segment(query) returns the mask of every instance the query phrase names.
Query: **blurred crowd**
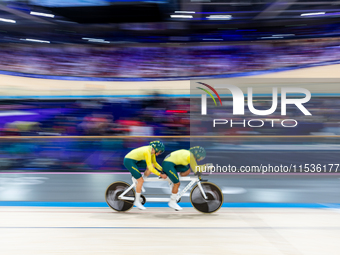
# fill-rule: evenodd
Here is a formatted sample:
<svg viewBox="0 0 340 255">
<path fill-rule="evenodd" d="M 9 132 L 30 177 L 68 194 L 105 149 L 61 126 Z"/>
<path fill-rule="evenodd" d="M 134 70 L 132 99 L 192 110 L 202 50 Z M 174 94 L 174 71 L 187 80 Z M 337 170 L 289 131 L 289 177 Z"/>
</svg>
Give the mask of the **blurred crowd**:
<svg viewBox="0 0 340 255">
<path fill-rule="evenodd" d="M 49 101 L 15 101 L 9 102 L 3 100 L 0 106 L 0 127 L 2 136 L 11 136 L 62 135 L 99 136 L 104 135 L 144 136 L 147 135 L 189 135 L 189 99 L 184 98 L 176 100 L 163 100 L 156 95 L 152 98 L 145 100 L 135 99 L 81 100 L 77 101 L 73 100 Z"/>
<path fill-rule="evenodd" d="M 223 125 L 213 128 L 211 119 L 233 119 L 234 121 L 254 119 L 253 113 L 245 110 L 245 115 L 240 117 L 232 115 L 232 107 L 227 104 L 228 98 L 224 99 L 224 106 L 217 107 L 209 106 L 209 115 L 201 115 L 200 102 L 193 99 L 191 106 L 189 98 L 165 98 L 156 94 L 146 99 L 129 99 L 117 98 L 89 100 L 61 100 L 45 101 L 41 100 L 3 101 L 0 107 L 0 128 L 2 136 L 35 136 L 39 135 L 72 136 L 148 136 L 167 135 L 171 136 L 203 134 L 207 135 L 248 134 L 273 134 L 280 135 L 289 134 L 293 135 L 330 134 L 340 134 L 339 121 L 340 123 L 340 101 L 336 98 L 319 98 L 313 97 L 305 106 L 311 112 L 312 116 L 305 116 L 293 105 L 287 105 L 287 116 L 282 116 L 280 112 L 280 103 L 275 113 L 271 115 L 271 119 L 295 119 L 299 124 L 294 128 L 284 128 L 277 123 L 274 128 L 269 127 L 257 128 Z M 265 99 L 257 99 L 254 106 L 259 109 L 270 109 L 272 100 Z"/>
<path fill-rule="evenodd" d="M 250 42 L 226 44 L 211 43 L 198 45 L 194 44 L 187 45 L 159 44 L 152 46 L 146 44 L 142 46 L 111 46 L 59 45 L 41 45 L 37 46 L 26 44 L 1 44 L 0 49 L 0 70 L 46 75 L 93 77 L 175 77 L 229 74 L 244 72 L 257 71 L 331 61 L 340 59 L 339 38 L 324 38 L 318 39 Z"/>
<path fill-rule="evenodd" d="M 174 100 L 165 100 L 156 94 L 147 100 L 133 99 L 124 99 L 76 100 L 44 101 L 40 100 L 2 101 L 0 107 L 1 146 L 0 151 L 0 170 L 26 170 L 30 169 L 68 171 L 72 170 L 89 171 L 97 170 L 106 171 L 123 171 L 123 158 L 131 149 L 148 144 L 151 138 L 143 138 L 143 136 L 162 135 L 171 135 L 174 139 L 168 139 L 167 149 L 172 150 L 190 147 L 188 139 L 178 139 L 176 135 L 189 135 L 189 99 L 185 98 Z M 82 136 L 78 138 L 73 136 Z"/>
<path fill-rule="evenodd" d="M 231 107 L 224 106 L 214 107 L 209 105 L 209 115 L 201 116 L 199 102 L 191 104 L 189 98 L 165 98 L 155 95 L 146 100 L 136 99 L 113 99 L 53 101 L 33 100 L 2 101 L 0 107 L 1 146 L 0 151 L 0 170 L 26 170 L 33 169 L 67 171 L 73 170 L 88 171 L 100 170 L 105 171 L 120 171 L 124 168 L 122 164 L 123 158 L 129 150 L 149 143 L 151 138 L 145 136 L 166 135 L 170 137 L 161 139 L 166 141 L 167 153 L 180 148 L 189 148 L 191 140 L 187 138 L 179 138 L 178 135 L 245 135 L 249 134 L 270 135 L 340 135 L 340 101 L 336 98 L 314 98 L 306 104 L 306 108 L 311 112 L 313 116 L 305 116 L 293 107 L 287 109 L 288 116 L 282 116 L 278 113 L 271 115 L 271 119 L 296 119 L 299 123 L 296 128 L 283 128 L 278 125 L 274 127 L 255 128 L 223 125 L 212 129 L 212 118 L 224 118 L 238 121 L 242 119 L 233 117 Z M 269 109 L 271 103 L 269 99 L 264 100 L 258 99 L 255 105 L 256 109 Z M 226 137 L 225 144 L 238 144 L 250 141 Z M 275 143 L 275 139 L 261 141 L 254 139 L 252 143 Z M 254 119 L 253 115 L 249 112 L 245 112 L 243 119 Z M 279 143 L 295 143 L 286 138 Z M 209 147 L 214 145 L 213 139 L 208 139 Z M 313 141 L 313 136 L 309 137 L 302 142 Z"/>
</svg>

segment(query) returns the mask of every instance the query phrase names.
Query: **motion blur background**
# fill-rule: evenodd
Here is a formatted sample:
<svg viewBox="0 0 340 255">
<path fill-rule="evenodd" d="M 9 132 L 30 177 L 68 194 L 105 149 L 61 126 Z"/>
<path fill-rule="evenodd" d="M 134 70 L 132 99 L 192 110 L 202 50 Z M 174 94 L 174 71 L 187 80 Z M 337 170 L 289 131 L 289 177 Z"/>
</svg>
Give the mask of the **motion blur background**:
<svg viewBox="0 0 340 255">
<path fill-rule="evenodd" d="M 203 134 L 225 136 L 225 139 L 209 139 L 207 161 L 224 160 L 238 166 L 245 163 L 277 163 L 339 163 L 339 139 L 333 136 L 340 134 L 339 119 L 340 37 L 340 5 L 339 1 L 295 0 L 286 1 L 250 0 L 203 0 L 107 1 L 103 0 L 81 1 L 28 0 L 24 1 L 0 1 L 0 139 L 1 143 L 0 166 L 1 173 L 41 172 L 106 172 L 127 173 L 122 164 L 122 159 L 130 149 L 147 144 L 152 140 L 159 139 L 165 143 L 166 151 L 159 160 L 172 151 L 190 147 L 190 79 L 216 83 L 237 83 L 246 93 L 246 87 L 253 87 L 257 96 L 256 105 L 263 107 L 271 106 L 271 88 L 284 86 L 303 87 L 311 91 L 312 99 L 306 106 L 314 116 L 302 118 L 300 112 L 291 110 L 288 117 L 297 119 L 299 123 L 296 128 L 221 128 L 217 130 L 206 129 Z M 269 198 L 257 195 L 241 199 L 261 202 Z M 231 117 L 230 97 L 225 103 L 225 117 Z M 7 196 L 3 194 L 2 200 L 26 200 L 19 196 Z M 338 196 L 326 194 L 327 202 L 339 202 Z M 271 202 L 289 202 L 291 197 L 278 201 L 271 198 Z M 2 178 L 3 185 L 14 180 Z M 93 201 L 101 201 L 100 194 Z M 304 136 L 299 138 L 290 137 L 296 135 Z M 245 118 L 251 117 L 248 111 Z M 229 156 L 225 158 L 221 151 Z M 199 119 L 203 122 L 210 119 Z"/>
<path fill-rule="evenodd" d="M 339 255 L 340 167 L 329 172 L 329 164 L 339 164 L 340 58 L 340 1 L 304 0 L 36 0 L 9 1 L 1 0 L 0 8 L 0 254 L 8 255 L 73 254 L 171 254 L 304 255 Z M 207 156 L 203 163 L 239 166 L 252 165 L 289 165 L 316 164 L 326 165 L 326 172 L 316 173 L 307 172 L 262 174 L 258 173 L 214 173 L 205 178 L 219 186 L 224 196 L 223 208 L 211 215 L 200 214 L 190 207 L 176 213 L 164 203 L 146 203 L 147 210 L 116 213 L 107 206 L 104 195 L 108 185 L 117 180 L 131 183 L 131 176 L 122 163 L 124 157 L 131 149 L 148 144 L 151 140 L 162 140 L 167 151 L 156 159 L 161 163 L 166 155 L 177 149 L 187 149 L 193 144 L 206 146 Z M 305 116 L 295 107 L 288 107 L 288 116 L 281 116 L 279 110 L 269 117 L 277 119 L 296 119 L 299 124 L 294 128 L 258 128 L 227 127 L 211 128 L 212 118 L 233 119 L 231 95 L 223 93 L 223 106 L 214 108 L 212 99 L 208 98 L 209 116 L 199 115 L 199 95 L 191 95 L 190 84 L 202 82 L 215 86 L 229 84 L 237 86 L 247 93 L 247 87 L 253 87 L 254 105 L 257 109 L 269 109 L 272 101 L 272 87 L 302 87 L 312 92 L 312 99 L 305 105 L 313 116 Z M 171 192 L 167 182 L 145 182 L 143 195 L 169 197 Z M 189 207 L 190 190 L 181 197 L 180 206 Z M 243 119 L 255 118 L 246 108 Z M 198 134 L 209 137 L 192 137 Z"/>
</svg>

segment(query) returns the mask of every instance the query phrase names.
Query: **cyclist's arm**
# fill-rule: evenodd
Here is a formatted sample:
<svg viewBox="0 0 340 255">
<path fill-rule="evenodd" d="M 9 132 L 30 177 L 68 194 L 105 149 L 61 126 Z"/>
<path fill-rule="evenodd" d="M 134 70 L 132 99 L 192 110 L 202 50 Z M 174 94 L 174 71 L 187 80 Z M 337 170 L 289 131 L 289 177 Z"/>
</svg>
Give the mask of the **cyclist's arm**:
<svg viewBox="0 0 340 255">
<path fill-rule="evenodd" d="M 159 170 L 162 171 L 162 167 L 160 166 L 156 160 L 156 155 L 155 154 L 151 154 L 153 155 L 151 156 L 153 165 Z"/>
<path fill-rule="evenodd" d="M 153 173 L 158 176 L 160 176 L 159 170 L 158 172 L 153 166 L 151 159 L 152 157 L 150 152 L 149 151 L 145 151 L 147 152 L 144 152 L 145 159 L 147 166 L 148 170 L 149 170 Z"/>
<path fill-rule="evenodd" d="M 192 156 L 189 156 L 190 164 L 190 166 L 192 170 L 194 173 L 199 172 L 203 172 L 204 170 L 205 165 L 197 165 L 197 163 L 194 157 L 195 156 L 190 155 Z"/>
</svg>

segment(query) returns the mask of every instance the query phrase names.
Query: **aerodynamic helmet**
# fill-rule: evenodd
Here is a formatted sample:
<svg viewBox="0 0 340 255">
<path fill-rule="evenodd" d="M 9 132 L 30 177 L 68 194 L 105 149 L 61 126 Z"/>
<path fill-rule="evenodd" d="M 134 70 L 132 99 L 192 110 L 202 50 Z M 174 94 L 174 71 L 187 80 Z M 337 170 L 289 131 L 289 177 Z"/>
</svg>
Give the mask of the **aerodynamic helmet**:
<svg viewBox="0 0 340 255">
<path fill-rule="evenodd" d="M 194 146 L 196 147 L 191 147 L 190 150 L 191 154 L 192 153 L 196 160 L 199 159 L 203 160 L 206 156 L 206 152 L 204 148 L 200 146 Z"/>
<path fill-rule="evenodd" d="M 165 147 L 163 143 L 160 141 L 153 141 L 151 142 L 150 143 L 150 144 L 157 154 L 159 151 L 161 155 L 165 150 Z"/>
</svg>

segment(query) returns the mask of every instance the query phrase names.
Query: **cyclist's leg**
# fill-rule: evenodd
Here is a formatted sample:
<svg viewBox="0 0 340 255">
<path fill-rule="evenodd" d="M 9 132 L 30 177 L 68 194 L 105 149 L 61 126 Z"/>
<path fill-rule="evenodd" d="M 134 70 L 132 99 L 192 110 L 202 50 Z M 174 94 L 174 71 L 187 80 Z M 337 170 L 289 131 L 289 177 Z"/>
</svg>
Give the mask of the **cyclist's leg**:
<svg viewBox="0 0 340 255">
<path fill-rule="evenodd" d="M 186 176 L 190 174 L 190 167 L 188 166 L 180 165 L 176 165 L 175 168 L 178 173 L 179 171 L 180 176 Z M 179 185 L 176 187 L 175 184 L 172 192 L 174 193 L 178 193 Z"/>
<path fill-rule="evenodd" d="M 124 165 L 129 171 L 132 175 L 137 181 L 136 188 L 137 193 L 140 193 L 142 188 L 143 183 L 143 179 L 141 174 L 139 170 L 137 165 L 137 161 L 128 158 L 124 158 Z"/>
<path fill-rule="evenodd" d="M 169 204 L 168 205 L 172 208 L 176 210 L 182 210 L 182 208 L 178 205 L 176 200 L 178 191 L 180 184 L 179 177 L 176 170 L 175 166 L 177 166 L 174 163 L 166 161 L 163 161 L 162 167 L 164 172 L 166 173 L 169 178 L 173 183 L 172 191 L 172 195 L 171 195 Z"/>
<path fill-rule="evenodd" d="M 176 187 L 177 185 L 177 191 L 180 184 L 179 177 L 176 168 L 175 169 L 176 165 L 174 163 L 166 161 L 163 161 L 162 166 L 163 170 L 172 182 L 173 183 L 173 187 Z"/>
<path fill-rule="evenodd" d="M 189 175 L 191 171 L 189 166 L 180 165 L 176 165 L 176 167 L 175 167 L 178 173 L 179 171 L 181 177 L 182 175 L 183 177 Z"/>
<path fill-rule="evenodd" d="M 151 171 L 147 169 L 146 169 L 143 175 L 144 177 L 148 177 L 151 173 Z"/>
<path fill-rule="evenodd" d="M 132 175 L 136 180 L 137 181 L 136 186 L 136 195 L 134 205 L 140 209 L 143 210 L 146 208 L 140 203 L 140 199 L 142 188 L 144 181 L 144 180 L 138 168 L 137 163 L 135 160 L 124 158 L 124 166 L 129 170 Z"/>
<path fill-rule="evenodd" d="M 179 181 L 178 183 L 174 183 L 172 189 L 172 194 L 177 194 L 179 189 L 180 183 Z"/>
<path fill-rule="evenodd" d="M 141 169 L 146 169 L 143 174 L 143 178 L 146 177 L 148 177 L 151 173 L 151 171 L 147 169 L 147 165 L 145 160 L 140 160 L 142 161 L 139 161 L 136 163 L 138 168 L 140 169 L 143 168 Z"/>
<path fill-rule="evenodd" d="M 182 172 L 181 171 L 180 176 L 185 177 L 183 176 L 188 176 L 190 174 L 191 170 L 190 169 L 184 172 Z"/>
</svg>

